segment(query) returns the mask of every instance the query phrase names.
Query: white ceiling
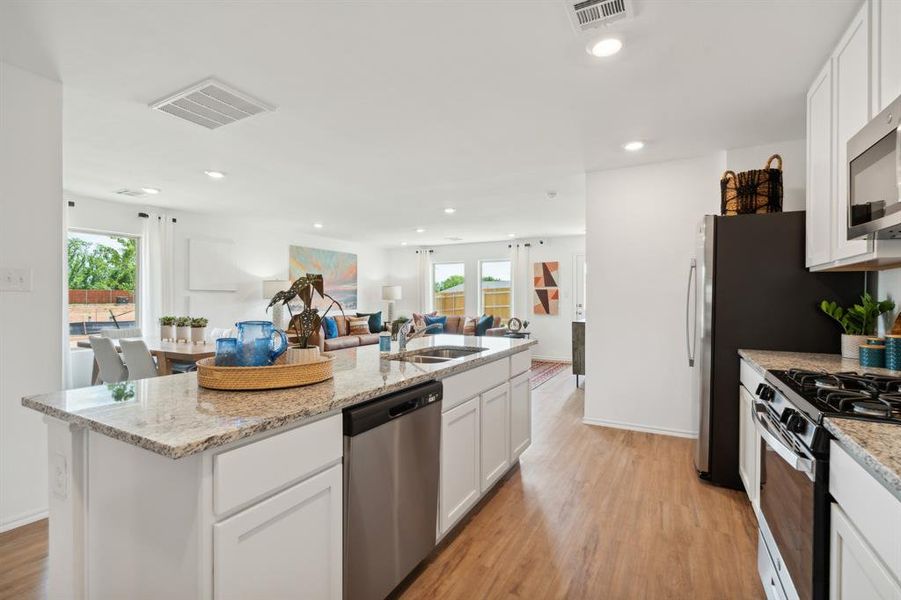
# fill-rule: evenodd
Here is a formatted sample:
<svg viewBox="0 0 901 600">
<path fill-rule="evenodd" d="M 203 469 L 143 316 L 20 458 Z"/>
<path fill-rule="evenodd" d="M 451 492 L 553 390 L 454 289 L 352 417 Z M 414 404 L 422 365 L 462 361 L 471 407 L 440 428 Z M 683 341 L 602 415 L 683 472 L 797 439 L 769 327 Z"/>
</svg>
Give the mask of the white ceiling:
<svg viewBox="0 0 901 600">
<path fill-rule="evenodd" d="M 110 192 L 125 187 L 158 186 L 164 193 L 140 202 L 196 211 L 283 216 L 300 224 L 325 223 L 319 234 L 388 245 L 444 242 L 448 236 L 478 241 L 533 235 L 580 234 L 584 229 L 584 171 L 697 155 L 715 150 L 803 137 L 804 92 L 860 1 L 635 1 L 635 19 L 609 29 L 625 40 L 623 52 L 609 60 L 593 59 L 584 50 L 591 36 L 574 33 L 561 0 L 437 2 L 209 2 L 165 2 L 5 1 L 0 9 L 0 53 L 4 60 L 64 82 L 64 186 L 76 194 L 122 200 Z M 276 111 L 211 131 L 147 108 L 151 102 L 211 75 L 279 107 Z M 648 147 L 634 155 L 623 152 L 622 143 L 643 138 Z M 227 179 L 214 183 L 202 173 L 206 168 L 228 172 Z M 459 209 L 452 217 L 442 212 L 448 205 Z M 559 192 L 553 202 L 546 199 L 547 190 Z"/>
</svg>

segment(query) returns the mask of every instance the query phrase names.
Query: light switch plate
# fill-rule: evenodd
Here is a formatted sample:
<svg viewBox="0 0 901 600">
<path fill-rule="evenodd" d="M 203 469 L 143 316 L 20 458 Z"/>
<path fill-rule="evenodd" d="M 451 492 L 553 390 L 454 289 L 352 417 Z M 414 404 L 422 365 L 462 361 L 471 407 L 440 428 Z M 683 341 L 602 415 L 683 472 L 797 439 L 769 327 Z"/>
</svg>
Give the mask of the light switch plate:
<svg viewBox="0 0 901 600">
<path fill-rule="evenodd" d="M 0 270 L 0 291 L 11 292 L 30 292 L 32 288 L 32 270 L 27 268 L 1 267 Z"/>
</svg>

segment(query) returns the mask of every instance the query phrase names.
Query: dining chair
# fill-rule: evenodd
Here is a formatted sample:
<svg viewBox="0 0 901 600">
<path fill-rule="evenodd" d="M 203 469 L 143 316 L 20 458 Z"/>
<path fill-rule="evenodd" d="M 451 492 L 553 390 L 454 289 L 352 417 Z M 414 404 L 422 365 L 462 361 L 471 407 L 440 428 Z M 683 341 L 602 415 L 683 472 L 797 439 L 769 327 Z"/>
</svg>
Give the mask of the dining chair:
<svg viewBox="0 0 901 600">
<path fill-rule="evenodd" d="M 118 383 L 127 379 L 128 372 L 112 340 L 109 338 L 98 336 L 90 336 L 89 339 L 96 361 L 99 367 L 99 376 L 101 381 L 105 383 Z"/>
<path fill-rule="evenodd" d="M 127 372 L 127 378 L 131 381 L 159 376 L 157 366 L 144 341 L 139 339 L 135 340 L 123 339 L 119 341 Z"/>
<path fill-rule="evenodd" d="M 132 328 L 113 328 L 103 329 L 98 332 L 100 336 L 111 339 L 134 338 L 138 338 L 143 337 L 142 329 L 138 327 Z"/>
</svg>

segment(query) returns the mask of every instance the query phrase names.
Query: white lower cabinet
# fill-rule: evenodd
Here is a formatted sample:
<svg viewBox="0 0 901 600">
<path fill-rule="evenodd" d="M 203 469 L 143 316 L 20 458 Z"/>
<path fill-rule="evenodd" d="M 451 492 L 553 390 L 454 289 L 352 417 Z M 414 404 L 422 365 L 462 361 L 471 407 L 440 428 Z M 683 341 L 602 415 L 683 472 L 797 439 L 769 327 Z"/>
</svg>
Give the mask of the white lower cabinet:
<svg viewBox="0 0 901 600">
<path fill-rule="evenodd" d="M 215 599 L 294 598 L 339 600 L 342 596 L 342 524 L 343 518 L 342 467 L 338 464 L 259 503 L 213 526 L 213 590 Z"/>
<path fill-rule="evenodd" d="M 480 397 L 477 396 L 442 414 L 440 460 L 439 523 L 440 535 L 446 533 L 480 498 L 480 469 L 481 465 L 480 450 Z"/>
<path fill-rule="evenodd" d="M 855 600 L 864 598 L 875 600 L 901 600 L 901 585 L 892 575 L 874 551 L 853 525 L 838 504 L 833 503 L 831 507 L 830 576 L 830 597 L 834 600 Z"/>
<path fill-rule="evenodd" d="M 530 373 L 526 372 L 510 380 L 510 462 L 515 461 L 529 446 L 531 442 L 531 398 Z"/>
<path fill-rule="evenodd" d="M 740 420 L 739 451 L 739 474 L 750 501 L 756 512 L 759 508 L 759 478 L 761 447 L 761 439 L 756 429 L 755 420 L 754 397 L 743 385 L 739 385 Z"/>
<path fill-rule="evenodd" d="M 507 383 L 481 394 L 481 492 L 487 491 L 507 470 L 510 465 L 510 389 Z"/>
</svg>

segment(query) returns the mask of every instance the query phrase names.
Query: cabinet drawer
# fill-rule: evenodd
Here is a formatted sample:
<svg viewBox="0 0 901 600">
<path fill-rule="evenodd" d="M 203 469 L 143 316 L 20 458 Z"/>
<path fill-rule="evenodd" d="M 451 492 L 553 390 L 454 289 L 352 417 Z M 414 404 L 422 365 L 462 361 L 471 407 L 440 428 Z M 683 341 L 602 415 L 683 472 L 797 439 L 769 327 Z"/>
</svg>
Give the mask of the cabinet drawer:
<svg viewBox="0 0 901 600">
<path fill-rule="evenodd" d="M 343 440 L 342 415 L 335 415 L 213 456 L 213 506 L 215 514 L 220 515 L 300 479 L 341 458 Z"/>
<path fill-rule="evenodd" d="M 831 441 L 830 446 L 829 471 L 829 491 L 847 517 L 896 578 L 901 579 L 901 501 L 896 498 L 859 464 L 837 442 Z"/>
<path fill-rule="evenodd" d="M 510 358 L 510 363 L 511 367 L 510 372 L 510 379 L 527 371 L 531 368 L 531 349 L 527 349 L 527 350 L 514 354 Z"/>
<path fill-rule="evenodd" d="M 446 412 L 483 392 L 508 381 L 510 369 L 509 359 L 503 358 L 498 360 L 447 378 L 442 381 L 443 389 L 442 412 Z"/>
</svg>

